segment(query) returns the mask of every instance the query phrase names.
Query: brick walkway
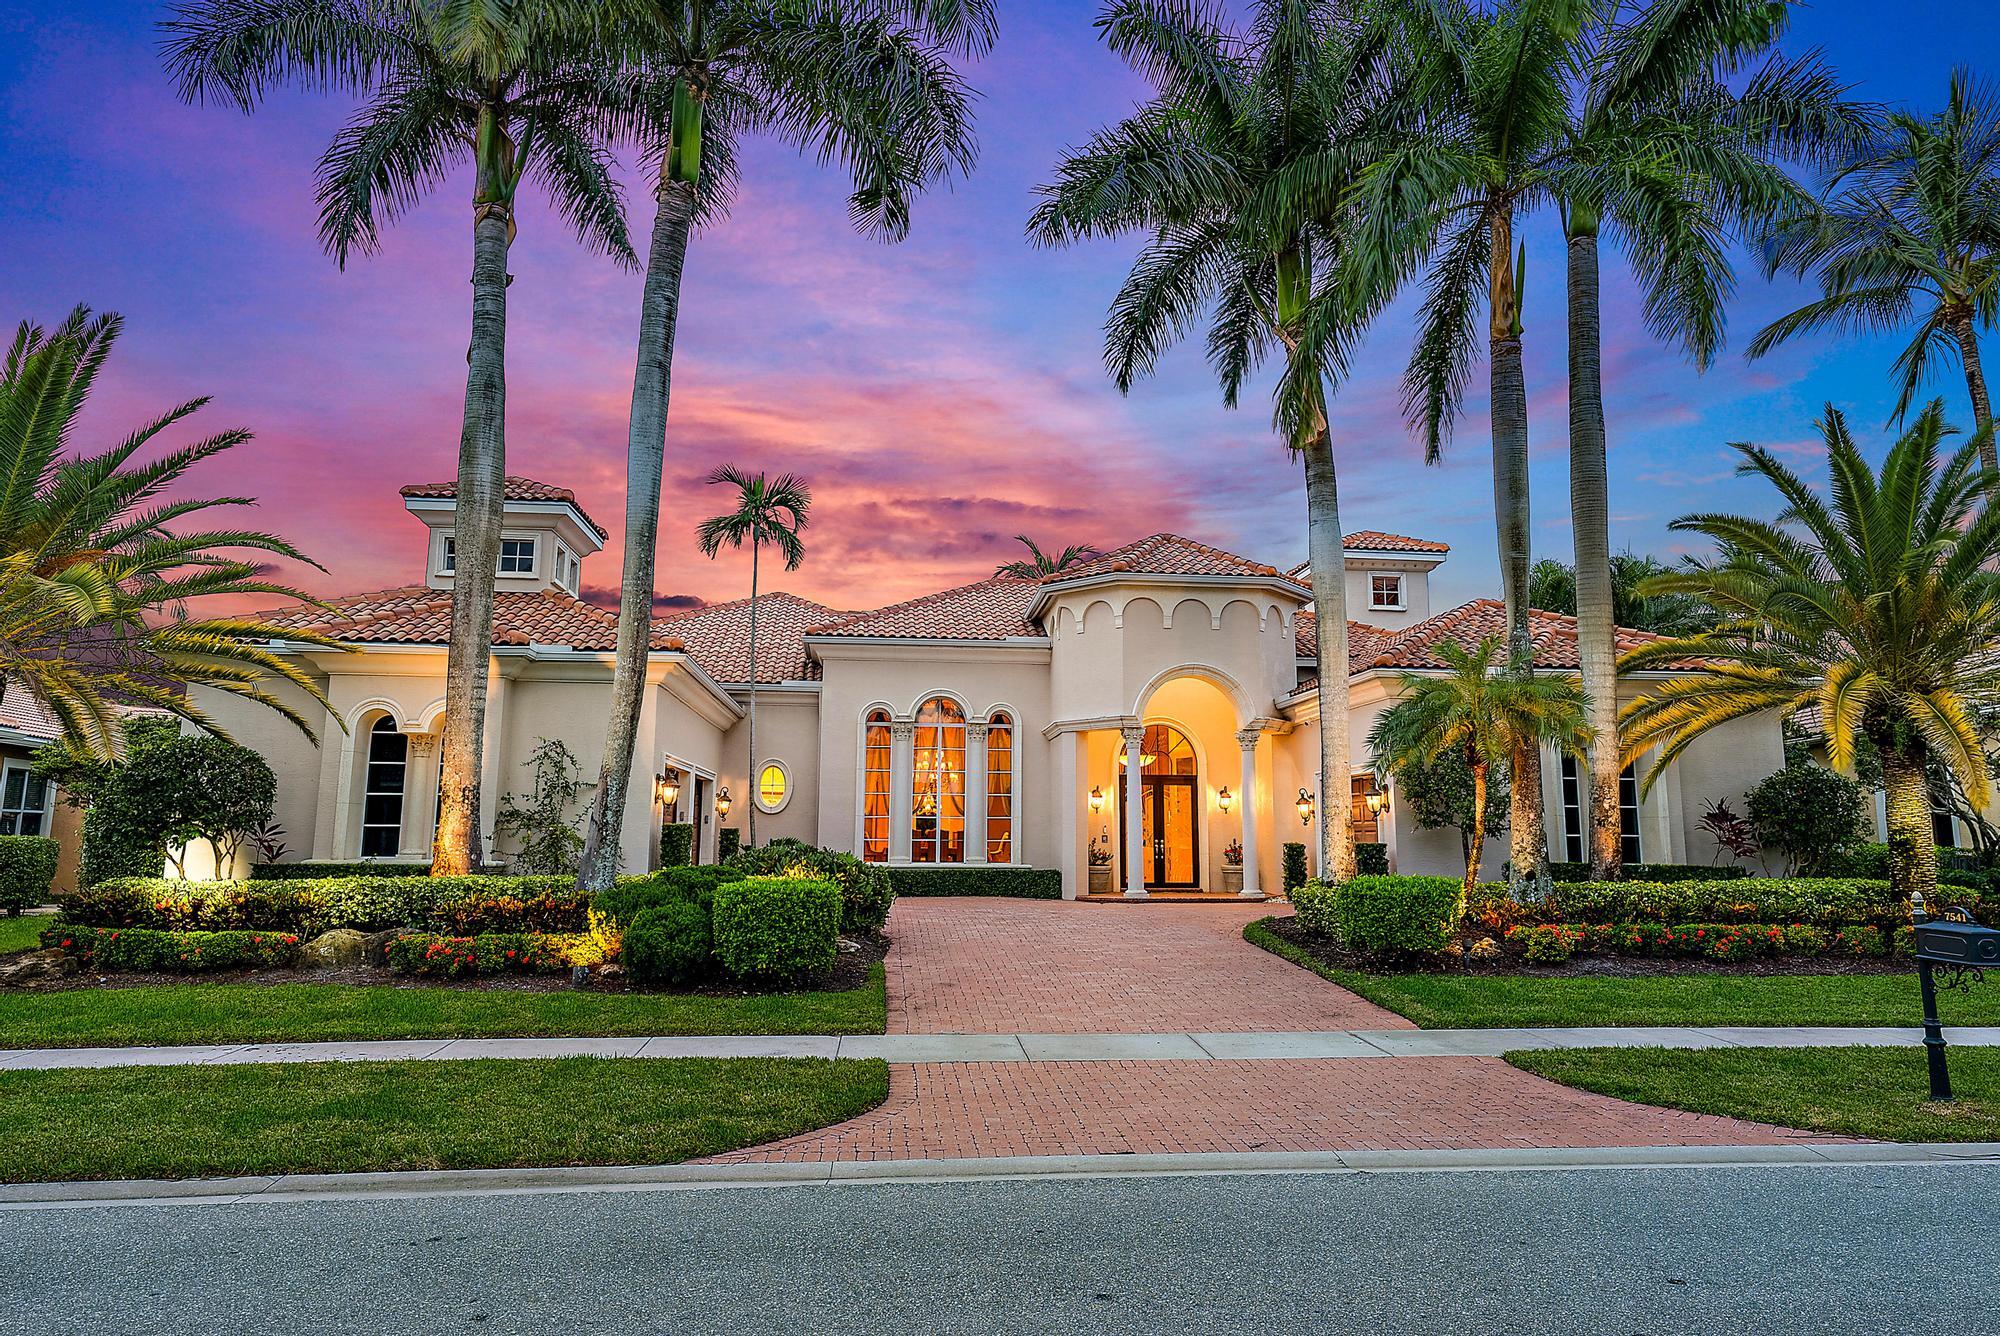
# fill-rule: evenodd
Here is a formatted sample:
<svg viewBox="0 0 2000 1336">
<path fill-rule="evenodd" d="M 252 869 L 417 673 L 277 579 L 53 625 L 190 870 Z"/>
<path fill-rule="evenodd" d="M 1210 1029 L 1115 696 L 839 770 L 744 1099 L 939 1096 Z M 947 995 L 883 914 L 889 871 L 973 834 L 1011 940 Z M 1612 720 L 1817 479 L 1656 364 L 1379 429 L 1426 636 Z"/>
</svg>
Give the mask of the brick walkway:
<svg viewBox="0 0 2000 1336">
<path fill-rule="evenodd" d="M 840 1126 L 720 1157 L 717 1162 L 927 1159 L 1069 1154 L 1781 1144 L 1826 1138 L 1726 1118 L 1657 1109 L 1553 1085 L 1493 1058 L 1297 1060 L 1218 1063 L 1163 1062 L 962 1063 L 891 1066 L 891 1096 L 881 1108 Z"/>
<path fill-rule="evenodd" d="M 886 960 L 890 1033 L 1052 1033 L 1275 1031 L 1413 1028 L 1411 1022 L 1241 940 L 1244 923 L 1286 909 L 1262 904 L 1087 904 L 995 898 L 899 898 L 887 926 L 893 944 Z"/>
</svg>

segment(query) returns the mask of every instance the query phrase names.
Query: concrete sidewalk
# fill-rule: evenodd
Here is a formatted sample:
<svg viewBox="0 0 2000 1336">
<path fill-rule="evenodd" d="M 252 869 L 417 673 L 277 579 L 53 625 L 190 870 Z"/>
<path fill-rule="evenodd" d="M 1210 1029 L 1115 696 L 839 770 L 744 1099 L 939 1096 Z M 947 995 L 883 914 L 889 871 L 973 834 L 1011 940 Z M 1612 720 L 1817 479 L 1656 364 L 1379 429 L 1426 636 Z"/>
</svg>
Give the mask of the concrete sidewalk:
<svg viewBox="0 0 2000 1336">
<path fill-rule="evenodd" d="M 945 1034 L 439 1039 L 0 1051 L 0 1070 L 413 1060 L 520 1059 L 585 1056 L 634 1058 L 741 1057 L 874 1058 L 909 1064 L 1141 1061 L 1229 1062 L 1267 1060 L 1483 1057 L 1521 1049 L 1917 1046 L 1922 1032 L 1912 1027 L 1575 1027 L 1571 1028 L 1337 1030 L 1292 1032 L 1011 1034 Z M 1951 1045 L 2000 1047 L 2000 1027 L 1955 1027 L 1944 1032 Z"/>
</svg>

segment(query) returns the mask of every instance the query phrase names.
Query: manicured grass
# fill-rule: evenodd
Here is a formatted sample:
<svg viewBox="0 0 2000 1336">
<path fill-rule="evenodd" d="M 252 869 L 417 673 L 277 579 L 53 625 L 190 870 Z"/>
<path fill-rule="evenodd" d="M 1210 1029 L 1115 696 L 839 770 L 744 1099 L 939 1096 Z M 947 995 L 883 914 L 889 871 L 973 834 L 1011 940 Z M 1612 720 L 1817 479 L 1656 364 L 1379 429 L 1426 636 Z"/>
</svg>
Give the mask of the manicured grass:
<svg viewBox="0 0 2000 1336">
<path fill-rule="evenodd" d="M 39 932 L 54 920 L 46 915 L 23 915 L 12 917 L 0 916 L 0 955 L 29 950 L 39 946 Z"/>
<path fill-rule="evenodd" d="M 805 1059 L 607 1059 L 579 1058 L 228 1066 L 0 1072 L 0 1106 L 8 1111 L 0 1149 L 0 1181 L 195 1177 L 258 1174 L 677 1162 L 762 1143 L 848 1119 L 881 1103 L 888 1093 L 887 1067 L 880 1061 Z"/>
<path fill-rule="evenodd" d="M 1322 963 L 1257 920 L 1245 927 L 1245 938 L 1427 1028 L 1472 1028 L 1607 1025 L 1917 1025 L 1921 1018 L 1915 974 L 1742 976 L 1711 974 L 1623 977 L 1366 973 Z M 1969 994 L 1948 994 L 1939 1001 L 1942 1018 L 1948 1025 L 2000 1025 L 2000 988 L 1974 988 Z"/>
<path fill-rule="evenodd" d="M 1727 1049 L 1717 1050 L 1602 1049 L 1512 1052 L 1505 1056 L 1514 1065 L 1559 1082 L 1630 1101 L 1751 1120 L 1817 1132 L 1916 1142 L 2000 1140 L 2000 1049 L 1958 1048 L 1948 1052 L 1956 1100 L 1940 1105 L 1928 1104 L 1924 1054 L 1915 1046 L 1904 1048 Z"/>
<path fill-rule="evenodd" d="M 604 994 L 585 991 L 525 992 L 357 985 L 213 983 L 0 995 L 0 1048 L 160 1045 L 356 1039 L 733 1034 L 874 1034 L 885 1027 L 884 974 L 877 963 L 866 985 L 851 990 L 729 997 L 653 994 Z"/>
</svg>

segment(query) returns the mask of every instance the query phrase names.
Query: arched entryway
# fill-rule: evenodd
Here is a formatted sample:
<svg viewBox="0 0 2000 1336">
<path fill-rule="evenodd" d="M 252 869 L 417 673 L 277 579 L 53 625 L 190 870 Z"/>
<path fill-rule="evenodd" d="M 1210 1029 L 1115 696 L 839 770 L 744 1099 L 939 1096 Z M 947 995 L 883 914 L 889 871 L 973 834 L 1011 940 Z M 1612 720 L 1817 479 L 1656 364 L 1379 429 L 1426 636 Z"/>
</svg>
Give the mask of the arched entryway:
<svg viewBox="0 0 2000 1336">
<path fill-rule="evenodd" d="M 1141 856 L 1146 886 L 1163 890 L 1200 890 L 1202 862 L 1200 843 L 1202 795 L 1198 756 L 1189 738 L 1171 723 L 1147 723 L 1141 745 Z M 1118 820 L 1121 863 L 1129 854 L 1124 846 L 1129 822 Z M 1121 751 L 1115 760 L 1120 770 L 1125 769 L 1125 754 Z"/>
</svg>

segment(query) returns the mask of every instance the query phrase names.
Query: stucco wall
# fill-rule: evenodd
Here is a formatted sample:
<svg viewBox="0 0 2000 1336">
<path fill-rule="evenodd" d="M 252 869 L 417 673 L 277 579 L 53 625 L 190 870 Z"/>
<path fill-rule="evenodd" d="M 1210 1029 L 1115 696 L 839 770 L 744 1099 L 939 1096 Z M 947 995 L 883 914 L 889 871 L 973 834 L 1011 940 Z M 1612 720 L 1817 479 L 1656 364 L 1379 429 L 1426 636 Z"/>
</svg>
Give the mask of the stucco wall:
<svg viewBox="0 0 2000 1336">
<path fill-rule="evenodd" d="M 757 811 L 758 840 L 761 844 L 783 837 L 818 843 L 820 826 L 820 702 L 818 692 L 787 688 L 760 688 L 757 703 L 757 768 L 749 769 L 748 719 L 738 721 L 721 741 L 716 766 L 719 784 L 728 787 L 732 797 L 731 813 L 720 824 L 742 830 L 747 844 L 750 813 L 756 802 L 756 775 L 769 760 L 781 763 L 789 774 L 789 794 L 781 810 L 775 812 Z"/>
</svg>

